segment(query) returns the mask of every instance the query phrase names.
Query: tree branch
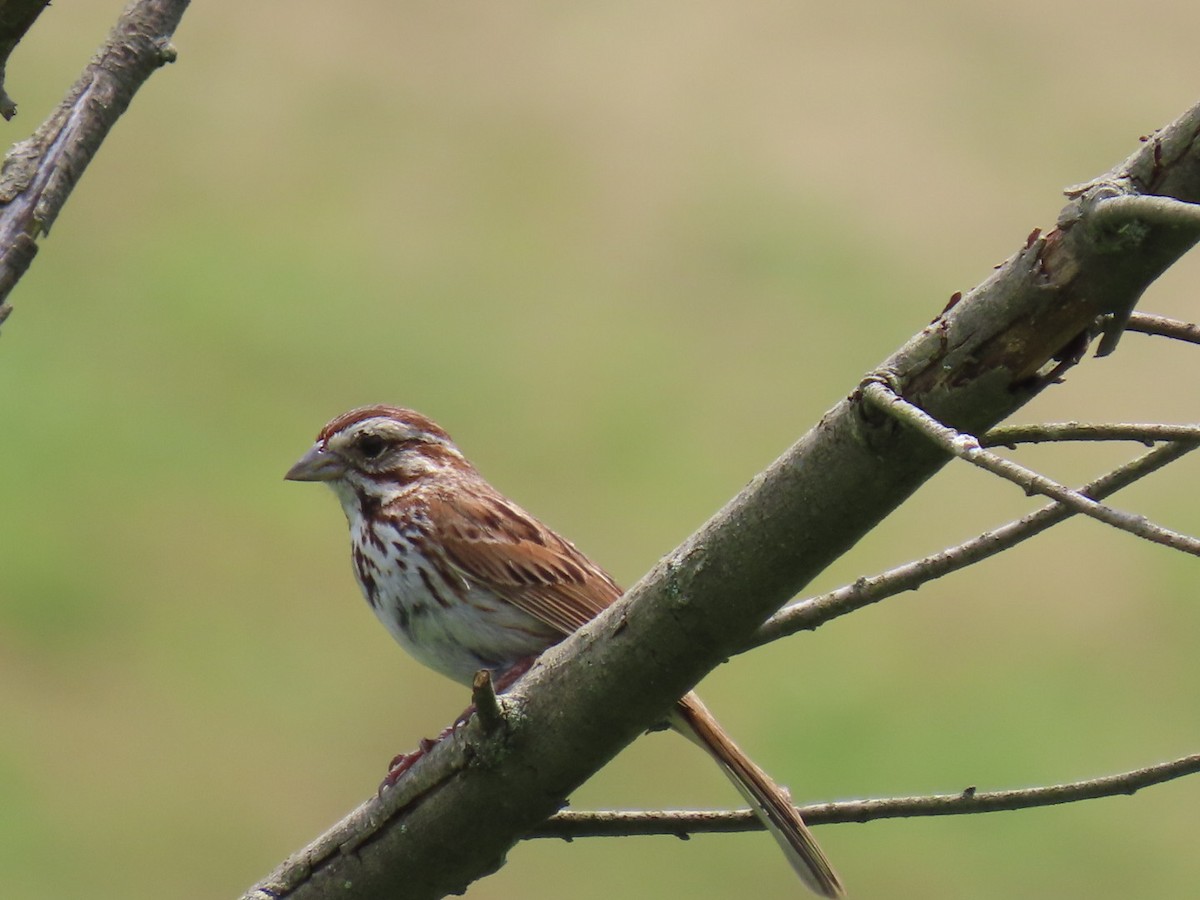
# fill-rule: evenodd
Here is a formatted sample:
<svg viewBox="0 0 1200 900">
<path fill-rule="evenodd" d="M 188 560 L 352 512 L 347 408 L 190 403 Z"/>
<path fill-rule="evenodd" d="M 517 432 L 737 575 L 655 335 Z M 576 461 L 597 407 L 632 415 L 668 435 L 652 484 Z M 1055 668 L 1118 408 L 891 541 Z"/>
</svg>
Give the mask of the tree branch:
<svg viewBox="0 0 1200 900">
<path fill-rule="evenodd" d="M 1154 423 L 1130 423 L 1096 424 L 1067 422 L 1030 425 L 1006 426 L 992 429 L 978 441 L 982 447 L 1003 446 L 1011 448 L 1020 443 L 1032 443 L 1082 441 L 1092 442 L 1111 441 L 1134 441 L 1148 445 L 1164 441 L 1200 439 L 1200 425 L 1174 425 Z"/>
<path fill-rule="evenodd" d="M 0 323 L 12 311 L 6 299 L 37 253 L 36 238 L 47 232 L 114 123 L 127 108 L 137 90 L 158 67 L 176 58 L 169 42 L 189 0 L 137 0 L 124 10 L 103 47 L 98 51 L 59 106 L 31 137 L 14 145 L 6 156 L 0 174 Z"/>
<path fill-rule="evenodd" d="M 1077 512 L 1134 535 L 1200 557 L 1200 539 L 1156 525 L 1142 516 L 1124 512 L 1101 504 L 1032 470 L 985 450 L 974 436 L 945 426 L 916 405 L 906 400 L 881 380 L 872 378 L 863 388 L 864 396 L 953 455 L 1019 486 L 1028 494 L 1042 494 L 1073 508 Z"/>
<path fill-rule="evenodd" d="M 874 576 L 859 578 L 851 585 L 789 605 L 766 621 L 744 649 L 748 650 L 804 630 L 811 630 L 832 619 L 903 592 L 916 590 L 923 584 L 1008 550 L 1077 514 L 1076 510 L 1066 504 L 1054 502 L 1013 522 L 985 532 L 966 542 Z M 1200 441 L 1180 441 L 1164 444 L 1079 489 L 1080 494 L 1098 501 L 1175 461 L 1200 446 Z"/>
<path fill-rule="evenodd" d="M 1019 810 L 1124 795 L 1200 772 L 1200 753 L 1127 772 L 1064 784 L 1006 791 L 978 792 L 973 786 L 954 794 L 834 802 L 797 807 L 808 824 L 861 823 L 890 818 L 960 815 Z M 643 811 L 559 812 L 527 837 L 567 839 L 635 835 L 671 835 L 683 838 L 700 833 L 736 833 L 762 830 L 762 825 L 749 810 L 729 811 Z"/>
<path fill-rule="evenodd" d="M 708 671 L 747 644 L 765 619 L 912 494 L 951 457 L 917 433 L 900 425 L 854 392 L 606 612 L 547 653 L 506 696 L 503 726 L 486 735 L 475 719 L 430 752 L 390 791 L 368 801 L 325 835 L 287 861 L 245 896 L 255 899 L 345 897 L 350 884 L 356 898 L 442 897 L 501 866 L 506 851 L 560 808 L 570 792 L 649 726 Z M 1018 409 L 1080 359 L 1102 316 L 1123 322 L 1145 288 L 1196 241 L 1190 231 L 1152 224 L 1119 238 L 1086 226 L 1089 209 L 1113 187 L 1194 202 L 1200 195 L 1200 111 L 1198 106 L 1164 130 L 1116 169 L 1079 191 L 1046 237 L 1035 236 L 981 285 L 925 327 L 885 363 L 906 398 L 951 428 L 980 434 Z"/>
<path fill-rule="evenodd" d="M 1136 312 L 1131 315 L 1127 330 L 1134 331 L 1150 335 L 1162 336 L 1191 343 L 1200 344 L 1200 327 L 1194 324 L 1181 322 L 1167 317 Z"/>
<path fill-rule="evenodd" d="M 49 0 L 4 0 L 0 5 L 0 116 L 9 121 L 16 115 L 17 105 L 7 92 L 7 66 L 10 55 L 41 13 L 49 4 Z"/>
<path fill-rule="evenodd" d="M 1117 229 L 1140 223 L 1149 223 L 1200 230 L 1200 205 L 1167 197 L 1139 195 L 1121 195 L 1102 200 L 1098 203 L 1094 215 L 1097 226 Z"/>
</svg>

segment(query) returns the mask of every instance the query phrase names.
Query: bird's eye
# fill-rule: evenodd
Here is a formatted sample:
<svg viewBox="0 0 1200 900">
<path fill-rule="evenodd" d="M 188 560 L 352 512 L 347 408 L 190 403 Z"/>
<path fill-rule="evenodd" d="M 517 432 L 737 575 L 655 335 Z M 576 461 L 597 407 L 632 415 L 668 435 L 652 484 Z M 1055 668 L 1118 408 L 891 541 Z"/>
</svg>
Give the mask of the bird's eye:
<svg viewBox="0 0 1200 900">
<path fill-rule="evenodd" d="M 357 443 L 357 448 L 359 452 L 364 459 L 371 460 L 378 459 L 384 453 L 387 448 L 388 444 L 386 440 L 378 435 L 366 434 L 361 437 Z"/>
</svg>

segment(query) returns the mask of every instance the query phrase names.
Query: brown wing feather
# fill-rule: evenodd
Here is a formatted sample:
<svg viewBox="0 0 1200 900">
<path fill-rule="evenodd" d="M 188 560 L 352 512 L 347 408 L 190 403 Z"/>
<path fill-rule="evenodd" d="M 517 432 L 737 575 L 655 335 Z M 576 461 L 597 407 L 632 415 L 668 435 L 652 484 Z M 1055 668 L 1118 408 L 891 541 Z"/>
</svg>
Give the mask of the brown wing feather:
<svg viewBox="0 0 1200 900">
<path fill-rule="evenodd" d="M 440 541 L 454 567 L 470 582 L 480 584 L 565 636 L 583 626 L 623 593 L 611 578 L 564 539 L 484 484 L 474 491 L 440 492 L 428 499 L 428 515 L 437 528 Z"/>
</svg>

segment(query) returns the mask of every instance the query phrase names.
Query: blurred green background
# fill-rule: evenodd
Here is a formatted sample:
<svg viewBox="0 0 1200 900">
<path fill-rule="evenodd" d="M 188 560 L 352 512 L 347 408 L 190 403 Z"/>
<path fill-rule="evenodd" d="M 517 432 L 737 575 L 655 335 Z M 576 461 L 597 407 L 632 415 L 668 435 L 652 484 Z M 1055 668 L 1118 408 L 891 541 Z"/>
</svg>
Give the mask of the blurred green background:
<svg viewBox="0 0 1200 900">
<path fill-rule="evenodd" d="M 372 619 L 351 578 L 342 516 L 329 492 L 281 480 L 327 418 L 355 404 L 385 401 L 415 406 L 442 422 L 491 479 L 629 584 L 695 528 L 886 355 L 1058 214 L 1061 188 L 1104 172 L 1200 96 L 1197 4 L 923 2 L 889 7 L 719 0 L 650 4 L 243 3 L 197 2 L 176 37 L 180 61 L 155 76 L 98 155 L 17 292 L 0 347 L 0 721 L 0 892 L 5 897 L 234 897 L 375 789 L 389 757 L 446 724 L 465 704 L 464 690 L 410 663 Z M 1200 750 L 1194 561 L 1079 522 L 994 562 L 724 666 L 704 683 L 704 697 L 746 748 L 802 800 L 1018 787 L 1098 775 Z M 819 837 L 857 898 L 1168 897 L 1194 894 L 1200 782 L 1193 779 L 1125 798 L 1024 813 L 821 827 Z M 470 898 L 555 898 L 797 896 L 800 888 L 764 835 L 525 843 L 502 872 L 470 888 Z M 1131 335 L 1113 359 L 1085 364 L 1022 419 L 1195 420 L 1195 352 Z M 811 589 L 821 590 L 957 541 L 1036 505 L 979 473 L 948 470 Z M 735 796 L 708 761 L 672 735 L 643 738 L 572 798 L 577 807 L 734 806 Z M 11 61 L 9 86 L 22 107 L 4 142 L 23 138 L 61 97 L 121 9 L 118 2 L 52 6 Z M 1188 461 L 1118 501 L 1179 529 L 1200 531 Z M 1082 481 L 1133 450 L 1057 448 L 1020 455 L 1064 480 Z M 1195 319 L 1198 263 L 1189 258 L 1148 293 L 1143 308 Z"/>
</svg>

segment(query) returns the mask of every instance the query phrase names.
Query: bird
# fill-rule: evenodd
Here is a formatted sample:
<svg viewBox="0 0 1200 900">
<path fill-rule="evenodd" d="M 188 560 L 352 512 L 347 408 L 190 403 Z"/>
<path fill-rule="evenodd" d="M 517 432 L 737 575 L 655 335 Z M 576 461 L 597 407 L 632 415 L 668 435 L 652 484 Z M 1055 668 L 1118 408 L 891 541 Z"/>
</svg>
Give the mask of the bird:
<svg viewBox="0 0 1200 900">
<path fill-rule="evenodd" d="M 486 480 L 439 425 L 417 411 L 383 404 L 355 408 L 327 422 L 308 451 L 285 473 L 286 480 L 326 483 L 338 498 L 349 525 L 353 569 L 365 600 L 396 641 L 420 663 L 468 686 L 482 669 L 505 687 L 538 655 L 598 615 L 623 593 L 615 581 L 570 542 L 515 504 Z M 801 879 L 817 895 L 833 898 L 845 896 L 842 882 L 784 791 L 736 745 L 694 692 L 687 693 L 668 714 L 668 725 L 708 752 L 774 838 Z M 406 769 L 411 756 L 397 756 L 387 783 Z"/>
</svg>

